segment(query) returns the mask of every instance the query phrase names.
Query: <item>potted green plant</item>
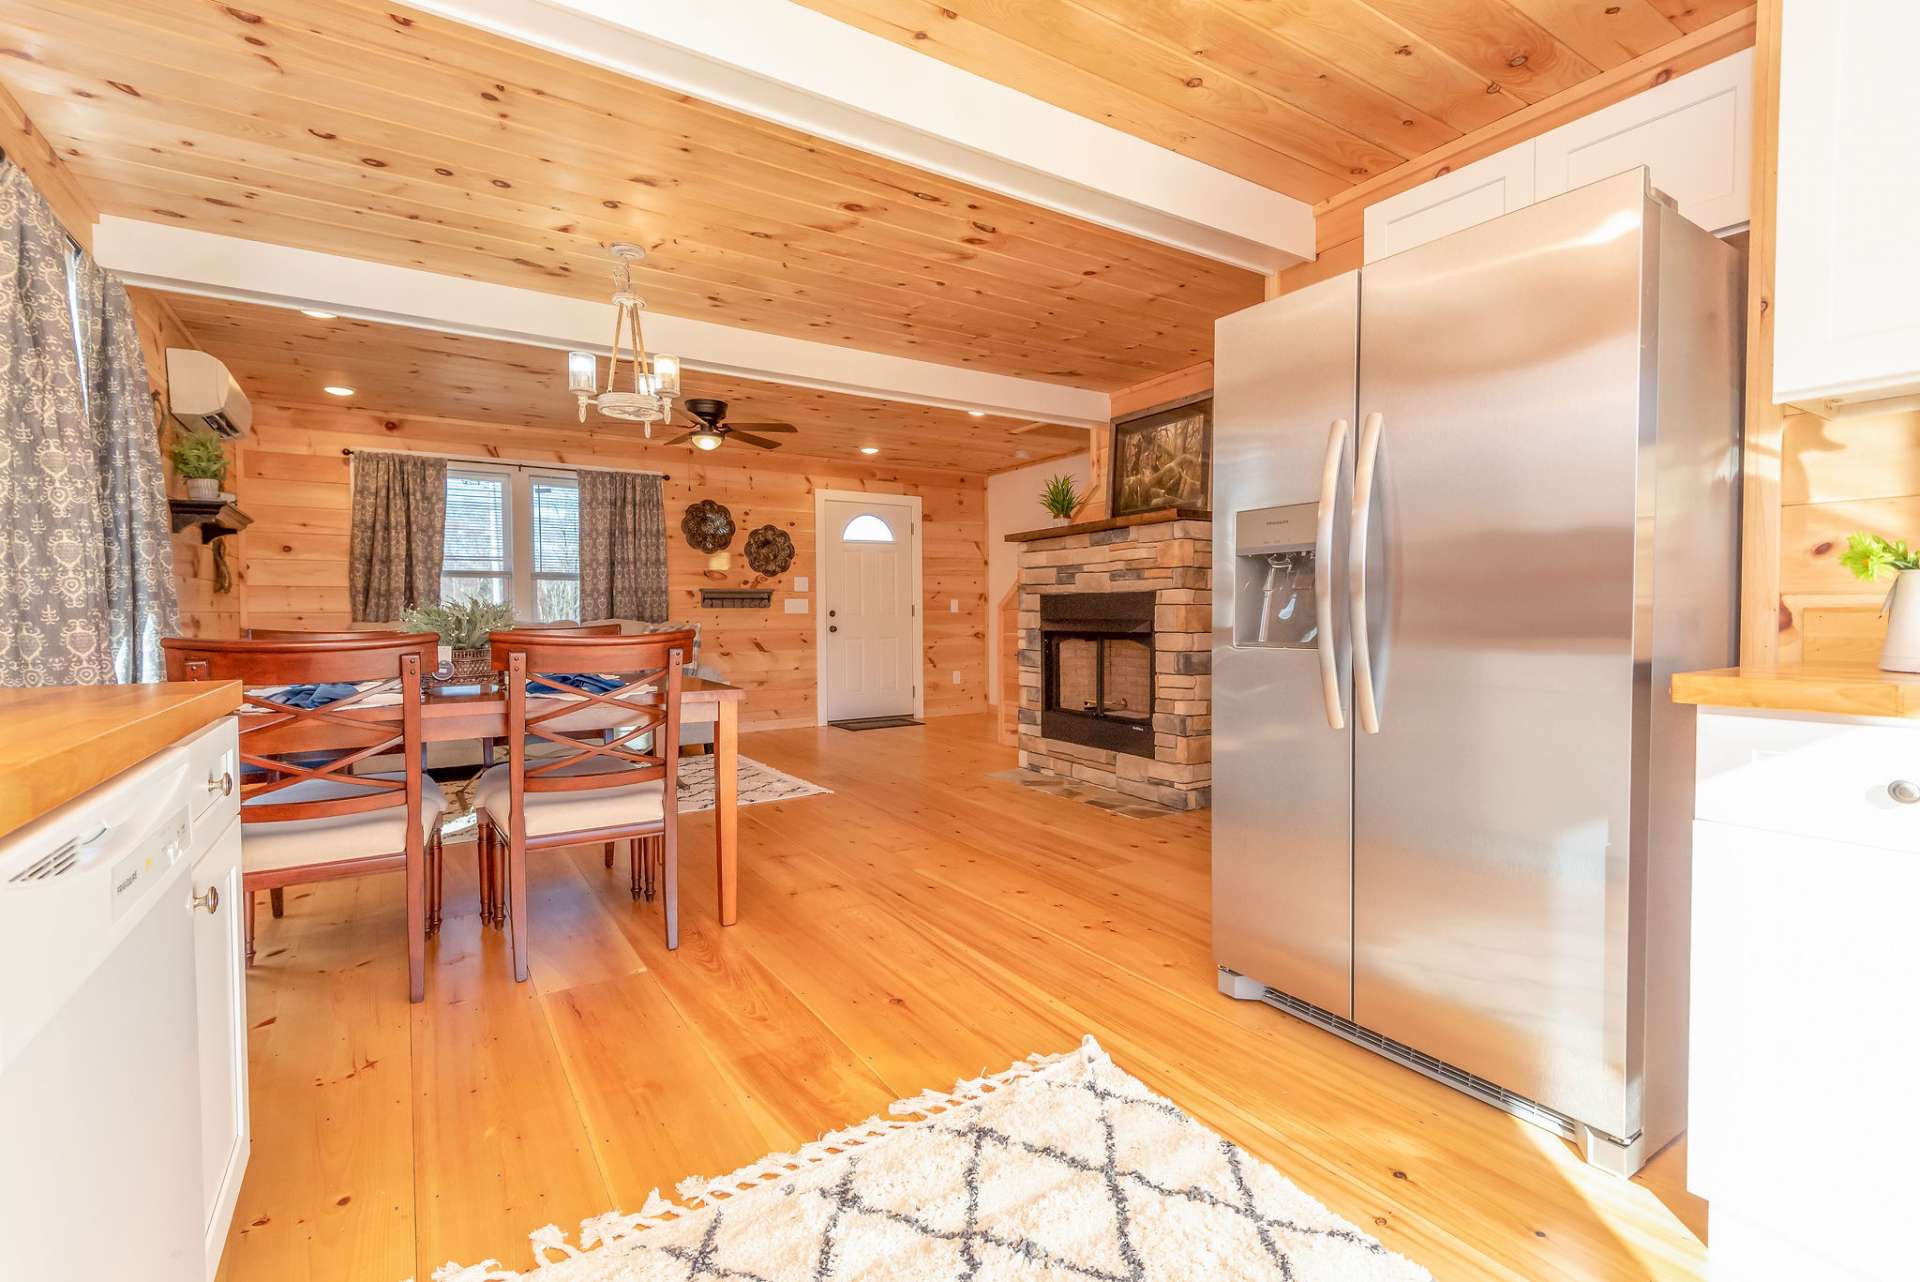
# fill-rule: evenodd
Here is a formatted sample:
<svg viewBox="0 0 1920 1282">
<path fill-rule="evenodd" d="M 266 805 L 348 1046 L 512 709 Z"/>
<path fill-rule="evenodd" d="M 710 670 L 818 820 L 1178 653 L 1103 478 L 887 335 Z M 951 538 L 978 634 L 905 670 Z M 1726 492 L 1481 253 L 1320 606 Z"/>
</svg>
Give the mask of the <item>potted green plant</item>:
<svg viewBox="0 0 1920 1282">
<path fill-rule="evenodd" d="M 410 632 L 432 631 L 451 649 L 452 678 L 456 680 L 483 680 L 490 672 L 489 638 L 492 631 L 510 629 L 514 623 L 512 607 L 494 603 L 477 596 L 470 596 L 462 600 L 412 607 L 402 611 L 402 623 Z"/>
<path fill-rule="evenodd" d="M 1871 582 L 1892 576 L 1894 581 L 1881 612 L 1887 617 L 1887 627 L 1879 667 L 1890 671 L 1920 672 L 1920 555 L 1902 541 L 1885 539 L 1875 533 L 1852 533 L 1840 561 L 1860 580 Z"/>
<path fill-rule="evenodd" d="M 175 433 L 169 451 L 170 459 L 176 473 L 184 480 L 189 499 L 201 501 L 217 500 L 227 469 L 227 458 L 223 444 L 218 436 L 206 430 L 192 430 Z"/>
<path fill-rule="evenodd" d="M 1070 520 L 1081 501 L 1074 479 L 1066 474 L 1055 474 L 1047 480 L 1040 497 L 1044 508 L 1060 523 Z"/>
</svg>

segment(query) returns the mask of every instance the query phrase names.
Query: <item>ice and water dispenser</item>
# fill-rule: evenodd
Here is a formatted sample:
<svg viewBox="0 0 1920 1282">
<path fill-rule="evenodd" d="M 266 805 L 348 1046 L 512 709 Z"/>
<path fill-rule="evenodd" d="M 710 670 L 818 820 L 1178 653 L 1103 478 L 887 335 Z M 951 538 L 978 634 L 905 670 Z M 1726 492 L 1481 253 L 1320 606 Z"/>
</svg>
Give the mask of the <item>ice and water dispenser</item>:
<svg viewBox="0 0 1920 1282">
<path fill-rule="evenodd" d="M 1236 575 L 1234 597 L 1234 644 L 1239 647 L 1312 649 L 1317 644 L 1316 565 L 1317 503 L 1306 503 L 1239 511 L 1235 516 Z"/>
</svg>

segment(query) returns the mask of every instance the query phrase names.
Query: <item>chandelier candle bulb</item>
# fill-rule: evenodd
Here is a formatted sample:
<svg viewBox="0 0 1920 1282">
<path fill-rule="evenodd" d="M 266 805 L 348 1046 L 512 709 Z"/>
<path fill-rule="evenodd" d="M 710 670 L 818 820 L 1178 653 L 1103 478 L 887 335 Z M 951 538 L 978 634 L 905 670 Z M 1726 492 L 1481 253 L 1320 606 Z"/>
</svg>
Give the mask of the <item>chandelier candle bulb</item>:
<svg viewBox="0 0 1920 1282">
<path fill-rule="evenodd" d="M 590 396 L 598 390 L 597 369 L 597 359 L 592 353 L 575 351 L 568 354 L 568 390 L 577 395 Z"/>
</svg>

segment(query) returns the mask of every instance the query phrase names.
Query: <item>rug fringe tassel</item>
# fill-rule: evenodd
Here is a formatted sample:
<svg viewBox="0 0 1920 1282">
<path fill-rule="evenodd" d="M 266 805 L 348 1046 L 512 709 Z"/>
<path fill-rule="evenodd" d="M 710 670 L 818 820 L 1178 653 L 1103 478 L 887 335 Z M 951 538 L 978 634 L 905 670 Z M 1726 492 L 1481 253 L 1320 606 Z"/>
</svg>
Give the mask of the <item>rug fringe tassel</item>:
<svg viewBox="0 0 1920 1282">
<path fill-rule="evenodd" d="M 565 1233 L 552 1223 L 528 1235 L 537 1270 L 580 1255 L 584 1251 L 618 1245 L 723 1200 L 741 1195 L 784 1176 L 796 1174 L 853 1149 L 924 1125 L 946 1112 L 978 1101 L 1008 1085 L 1070 1061 L 1099 1062 L 1107 1057 L 1094 1038 L 1088 1034 L 1075 1051 L 1051 1055 L 1035 1053 L 999 1072 L 956 1082 L 951 1091 L 927 1091 L 889 1104 L 888 1114 L 913 1120 L 886 1120 L 877 1115 L 850 1127 L 830 1132 L 790 1153 L 772 1153 L 725 1176 L 713 1178 L 689 1177 L 674 1187 L 684 1203 L 674 1203 L 652 1189 L 638 1213 L 610 1211 L 580 1222 L 578 1247 L 568 1244 Z M 469 1266 L 449 1262 L 432 1273 L 432 1282 L 526 1282 L 527 1274 L 500 1269 L 497 1259 Z"/>
</svg>

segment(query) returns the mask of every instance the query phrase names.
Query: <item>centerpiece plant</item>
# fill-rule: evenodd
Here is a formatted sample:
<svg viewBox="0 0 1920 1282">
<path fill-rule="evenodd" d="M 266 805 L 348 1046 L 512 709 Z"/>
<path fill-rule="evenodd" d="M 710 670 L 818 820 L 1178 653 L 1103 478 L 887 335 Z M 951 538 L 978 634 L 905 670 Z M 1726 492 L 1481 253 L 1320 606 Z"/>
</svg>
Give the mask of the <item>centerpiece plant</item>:
<svg viewBox="0 0 1920 1282">
<path fill-rule="evenodd" d="M 454 678 L 482 680 L 490 671 L 489 639 L 493 631 L 511 629 L 515 623 L 511 606 L 492 602 L 475 594 L 459 600 L 411 607 L 402 612 L 401 622 L 410 632 L 434 631 L 451 650 Z"/>
<path fill-rule="evenodd" d="M 1890 540 L 1876 533 L 1860 532 L 1849 536 L 1847 547 L 1839 561 L 1860 580 L 1872 582 L 1891 577 L 1894 581 L 1881 612 L 1887 617 L 1887 627 L 1879 667 L 1890 671 L 1920 672 L 1920 555 L 1903 540 Z"/>
</svg>

